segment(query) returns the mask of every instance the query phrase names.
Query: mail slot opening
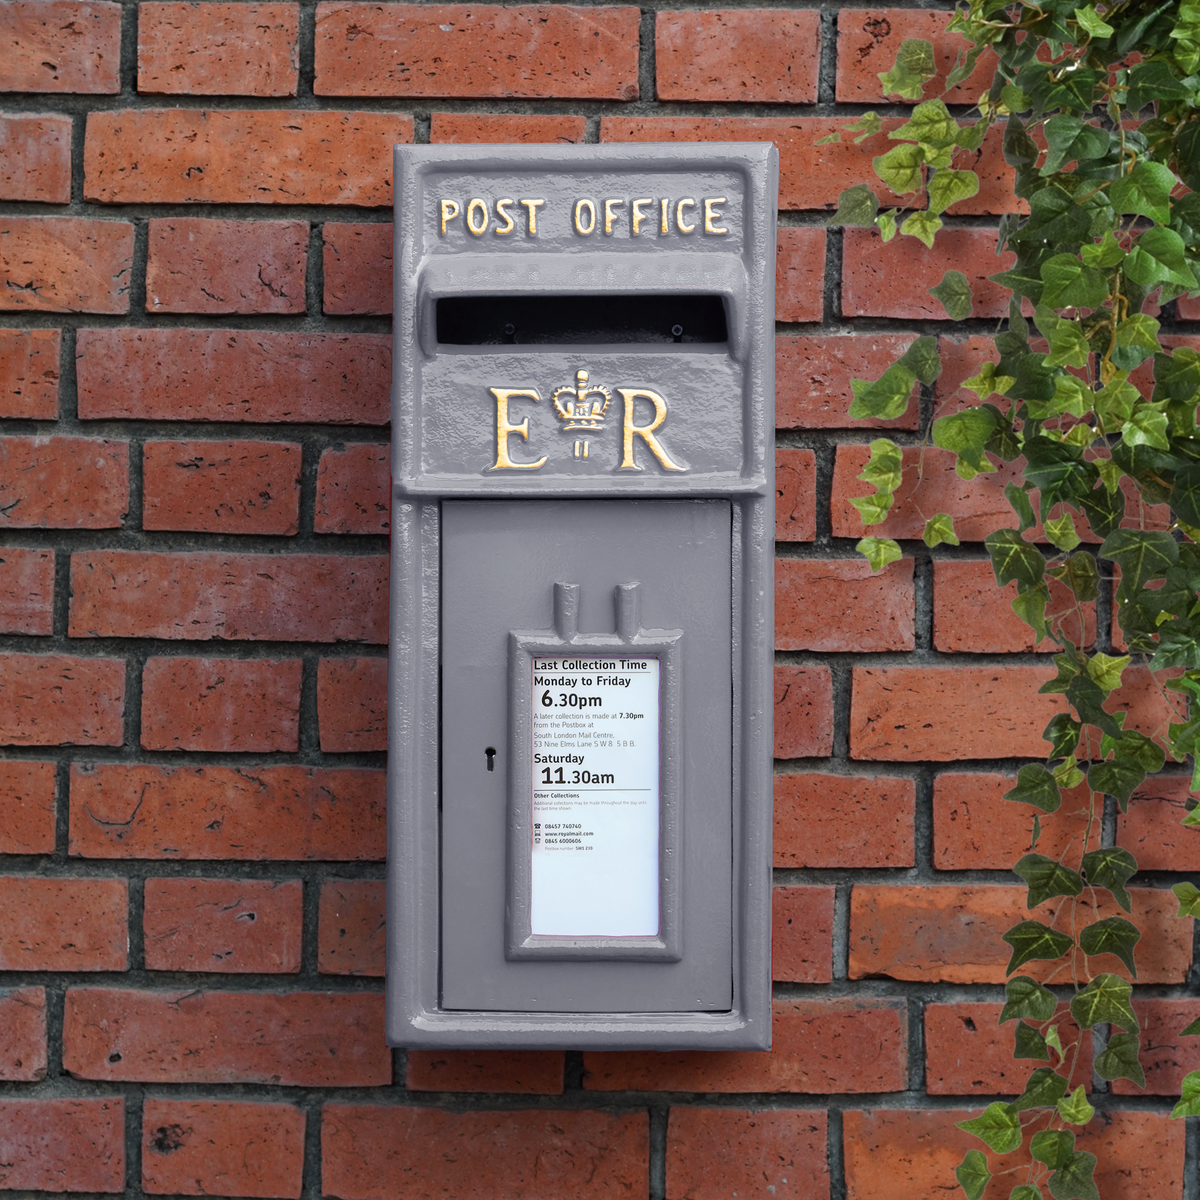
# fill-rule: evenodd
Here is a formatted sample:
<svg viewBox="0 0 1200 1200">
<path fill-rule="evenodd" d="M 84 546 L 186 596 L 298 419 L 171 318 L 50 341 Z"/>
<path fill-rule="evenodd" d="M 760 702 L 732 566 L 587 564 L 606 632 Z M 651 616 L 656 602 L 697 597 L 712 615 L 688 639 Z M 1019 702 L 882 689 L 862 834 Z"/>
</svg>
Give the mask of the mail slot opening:
<svg viewBox="0 0 1200 1200">
<path fill-rule="evenodd" d="M 729 340 L 723 299 L 716 295 L 551 295 L 523 296 L 472 296 L 440 298 L 436 303 L 437 341 L 444 345 L 489 345 L 677 343 L 719 344 Z"/>
</svg>

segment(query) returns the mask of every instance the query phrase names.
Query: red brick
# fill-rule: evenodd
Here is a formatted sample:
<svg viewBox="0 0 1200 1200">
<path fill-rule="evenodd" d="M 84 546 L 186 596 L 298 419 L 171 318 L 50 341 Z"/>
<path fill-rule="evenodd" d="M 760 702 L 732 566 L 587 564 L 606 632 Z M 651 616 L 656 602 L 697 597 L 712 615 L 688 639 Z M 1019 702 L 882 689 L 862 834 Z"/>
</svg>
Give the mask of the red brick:
<svg viewBox="0 0 1200 1200">
<path fill-rule="evenodd" d="M 236 973 L 297 973 L 301 968 L 302 902 L 303 884 L 298 880 L 275 881 L 236 879 L 152 878 L 145 881 L 144 908 L 145 961 L 148 970 Z"/>
<path fill-rule="evenodd" d="M 832 979 L 832 961 L 834 906 L 834 889 L 830 887 L 800 886 L 775 886 L 772 893 L 772 976 L 775 981 L 798 983 L 829 983 Z"/>
<path fill-rule="evenodd" d="M 383 657 L 342 659 L 321 658 L 318 669 L 317 702 L 321 749 L 325 754 L 387 750 L 387 661 Z"/>
<path fill-rule="evenodd" d="M 849 651 L 860 652 L 914 649 L 914 617 L 913 560 L 905 557 L 874 574 L 864 558 L 839 559 L 777 559 L 775 645 L 780 650 Z"/>
<path fill-rule="evenodd" d="M 658 11 L 655 32 L 656 87 L 658 100 L 815 104 L 821 48 L 820 13 L 814 10 L 746 9 L 701 11 Z"/>
<path fill-rule="evenodd" d="M 71 169 L 70 164 L 72 125 L 70 117 L 47 114 L 0 114 L 0 200 L 65 204 L 70 202 Z"/>
<path fill-rule="evenodd" d="M 786 1092 L 812 1094 L 902 1091 L 906 1086 L 907 1011 L 903 1000 L 778 1000 L 773 1001 L 773 1042 L 771 1051 L 586 1052 L 584 1088 L 601 1091 L 756 1092 Z"/>
<path fill-rule="evenodd" d="M 0 1099 L 0 1189 L 22 1191 L 123 1192 L 125 1185 L 124 1121 L 124 1097 L 114 1096 L 98 1099 L 20 1098 Z"/>
<path fill-rule="evenodd" d="M 1041 735 L 1050 718 L 1067 707 L 1060 695 L 1037 695 L 1039 687 L 1054 675 L 1049 663 L 1036 666 L 983 666 L 854 668 L 850 725 L 851 757 L 857 759 L 903 761 L 952 761 L 961 759 L 1007 757 L 1044 757 L 1048 747 Z"/>
<path fill-rule="evenodd" d="M 56 801 L 56 763 L 7 759 L 0 762 L 0 809 L 6 816 L 0 827 L 0 854 L 51 854 L 55 847 Z"/>
<path fill-rule="evenodd" d="M 413 141 L 413 117 L 394 113 L 299 110 L 205 110 L 189 109 L 132 109 L 89 113 L 84 150 L 85 199 L 105 203 L 160 203 L 333 204 L 381 207 L 391 205 L 392 145 Z"/>
<path fill-rule="evenodd" d="M 824 284 L 826 241 L 825 229 L 819 227 L 781 227 L 777 230 L 776 321 L 806 322 L 821 321 L 824 309 Z"/>
<path fill-rule="evenodd" d="M 431 116 L 430 143 L 504 144 L 519 143 L 580 143 L 586 139 L 586 117 L 572 115 L 457 113 L 434 112 Z"/>
<path fill-rule="evenodd" d="M 386 929 L 386 902 L 385 885 L 382 880 L 346 880 L 333 879 L 322 882 L 319 903 L 318 936 L 318 969 L 321 974 L 383 977 L 385 971 Z"/>
<path fill-rule="evenodd" d="M 297 422 L 382 425 L 389 420 L 391 341 L 388 335 L 300 333 L 262 331 L 116 328 L 81 330 L 78 337 L 79 416 L 83 419 L 129 419 L 207 421 Z"/>
<path fill-rule="evenodd" d="M 55 566 L 55 551 L 10 547 L 0 551 L 0 633 L 48 636 L 53 632 L 53 601 Z"/>
<path fill-rule="evenodd" d="M 59 364 L 61 333 L 56 329 L 0 329 L 0 418 L 55 420 L 58 414 Z"/>
<path fill-rule="evenodd" d="M 96 551 L 72 555 L 70 633 L 72 637 L 157 637 L 170 640 L 223 638 L 232 640 L 361 641 L 383 644 L 387 639 L 388 559 L 380 556 L 266 555 L 234 555 L 215 552 L 171 553 Z"/>
<path fill-rule="evenodd" d="M 915 785 L 912 780 L 898 777 L 863 777 L 804 772 L 775 775 L 774 842 L 774 866 L 785 868 L 868 868 L 913 866 L 914 860 Z"/>
<path fill-rule="evenodd" d="M 1109 1088 L 1117 1095 L 1163 1095 L 1175 1098 L 1181 1094 L 1183 1076 L 1200 1068 L 1200 1045 L 1194 1036 L 1180 1037 L 1181 1031 L 1200 1016 L 1200 1001 L 1187 998 L 1146 998 L 1135 1001 L 1135 1009 L 1141 1025 L 1140 1059 L 1147 1080 L 1144 1091 L 1131 1081 L 1125 1079 L 1113 1080 Z"/>
<path fill-rule="evenodd" d="M 13 653 L 0 656 L 0 687 L 8 698 L 0 710 L 0 745 L 95 745 L 120 746 L 123 742 L 123 716 L 125 693 L 125 662 L 119 659 Z"/>
<path fill-rule="evenodd" d="M 306 221 L 244 221 L 195 218 L 168 218 L 149 221 L 149 254 L 146 271 L 146 312 L 225 314 L 229 313 L 304 313 L 306 308 L 305 278 L 309 228 Z M 195 8 L 191 5 L 152 5 L 146 7 Z M 246 5 L 219 6 L 246 9 Z"/>
<path fill-rule="evenodd" d="M 129 503 L 129 445 L 125 441 L 72 437 L 0 437 L 0 528 L 114 528 L 122 525 Z"/>
<path fill-rule="evenodd" d="M 1200 299 L 1192 299 L 1184 295 L 1176 301 L 1178 318 L 1185 320 L 1195 320 L 1200 319 Z"/>
<path fill-rule="evenodd" d="M 6 933 L 0 944 L 0 971 L 124 971 L 128 965 L 128 888 L 125 879 L 70 879 L 23 876 L 0 876 L 0 926 Z"/>
<path fill-rule="evenodd" d="M 1010 870 L 1016 860 L 1031 850 L 1033 821 L 1038 814 L 1031 806 L 1002 798 L 1016 783 L 1015 775 L 950 771 L 939 773 L 933 784 L 934 866 L 940 870 Z M 1036 846 L 1038 852 L 1057 859 L 1072 851 L 1072 865 L 1077 865 L 1087 825 L 1088 792 L 1085 785 L 1064 794 L 1064 805 L 1053 817 L 1041 819 L 1041 835 Z"/>
<path fill-rule="evenodd" d="M 223 767 L 166 767 L 117 764 L 72 765 L 70 791 L 70 854 L 92 858 L 144 858 L 178 860 L 381 861 L 385 858 L 385 780 L 383 771 L 282 766 L 246 770 Z"/>
<path fill-rule="evenodd" d="M 775 539 L 779 542 L 801 542 L 815 540 L 816 468 L 814 451 L 806 449 L 780 448 L 775 451 L 776 517 Z"/>
<path fill-rule="evenodd" d="M 852 891 L 849 962 L 850 979 L 886 976 L 894 979 L 964 983 L 1003 983 L 1011 949 L 1001 935 L 1018 922 L 1033 919 L 1052 926 L 1060 909 L 1069 910 L 1070 902 L 1048 901 L 1032 912 L 1026 909 L 1026 888 L 988 885 L 930 886 L 857 885 Z M 1140 984 L 1182 982 L 1191 960 L 1191 929 L 1174 917 L 1177 907 L 1173 894 L 1166 890 L 1132 888 L 1133 920 L 1145 934 L 1136 952 Z M 1095 918 L 1122 915 L 1109 893 L 1100 891 L 1098 908 L 1087 894 L 1075 899 L 1074 927 L 1079 928 Z M 1069 983 L 1069 959 L 1056 962 L 1029 961 L 1020 970 L 1041 980 L 1052 976 L 1057 983 Z M 1125 968 L 1112 954 L 1090 958 L 1091 969 L 1129 976 Z M 1071 928 L 1064 912 L 1063 928 Z"/>
<path fill-rule="evenodd" d="M 1149 780 L 1133 794 L 1127 813 L 1117 815 L 1116 844 L 1132 852 L 1141 870 L 1200 871 L 1200 840 L 1193 829 L 1180 825 L 1187 811 L 1187 802 L 1197 800 L 1189 790 L 1190 776 L 1157 776 Z"/>
<path fill-rule="evenodd" d="M 779 1200 L 818 1200 L 829 1195 L 829 1170 L 827 1160 L 827 1114 L 823 1111 L 783 1110 L 745 1110 L 672 1106 L 670 1110 L 666 1149 L 666 1195 L 673 1200 L 724 1200 L 732 1196 L 769 1194 Z"/>
<path fill-rule="evenodd" d="M 1035 647 L 1034 631 L 1015 614 L 1011 606 L 1017 595 L 1016 581 L 998 588 L 990 561 L 941 560 L 934 562 L 934 591 L 933 628 L 935 648 L 940 651 L 983 653 L 1018 653 L 1037 649 L 1045 653 L 1060 651 L 1059 645 L 1050 636 Z M 1047 617 L 1052 629 L 1060 630 L 1074 645 L 1079 645 L 1081 627 L 1075 597 L 1063 584 L 1049 580 L 1051 603 L 1047 608 Z M 1095 603 L 1083 604 L 1085 646 L 1090 647 L 1095 640 Z"/>
<path fill-rule="evenodd" d="M 301 444 L 239 440 L 227 442 L 186 441 L 146 442 L 143 451 L 143 528 L 237 534 L 294 535 L 298 529 L 302 449 Z"/>
<path fill-rule="evenodd" d="M 564 1054 L 558 1051 L 431 1051 L 409 1050 L 406 1056 L 406 1088 L 410 1091 L 428 1091 L 467 1093 L 562 1094 L 564 1090 Z"/>
<path fill-rule="evenodd" d="M 932 42 L 939 78 L 943 80 L 954 66 L 959 52 L 967 50 L 968 44 L 960 35 L 947 33 L 945 27 L 952 13 L 899 9 L 841 9 L 838 13 L 836 100 L 843 103 L 881 103 L 885 98 L 878 74 L 891 70 L 901 42 L 907 39 L 920 39 Z M 988 50 L 968 80 L 958 85 L 945 96 L 946 102 L 974 104 L 990 84 L 996 59 Z M 942 83 L 933 80 L 926 90 L 926 97 L 932 98 L 941 94 Z"/>
<path fill-rule="evenodd" d="M 393 228 L 391 223 L 327 223 L 322 228 L 324 289 L 323 310 L 327 315 L 392 315 L 392 280 Z"/>
<path fill-rule="evenodd" d="M 952 1196 L 957 1190 L 954 1172 L 968 1149 L 982 1149 L 981 1141 L 954 1127 L 955 1122 L 980 1115 L 978 1109 L 845 1111 L 843 1119 L 847 1200 L 893 1200 L 898 1196 Z M 1138 1200 L 1182 1194 L 1185 1129 L 1183 1121 L 1170 1121 L 1164 1113 L 1107 1111 L 1077 1134 L 1079 1148 L 1097 1155 L 1096 1186 L 1105 1200 Z M 991 1170 L 999 1176 L 986 1193 L 985 1200 L 999 1200 L 1009 1194 L 1014 1176 L 1002 1172 L 1022 1172 L 1015 1178 L 1023 1180 L 1030 1163 L 1028 1143 L 1005 1158 L 989 1154 Z"/>
<path fill-rule="evenodd" d="M 0 310 L 121 314 L 129 312 L 129 290 L 133 250 L 133 226 L 127 222 L 67 217 L 0 217 Z"/>
<path fill-rule="evenodd" d="M 390 528 L 390 446 L 385 443 L 360 443 L 323 451 L 318 468 L 314 531 L 318 533 L 338 533 L 357 534 L 386 533 Z"/>
<path fill-rule="evenodd" d="M 1000 1026 L 1002 1003 L 925 1004 L 926 1090 L 931 1095 L 1018 1095 L 1023 1091 L 1031 1070 L 1040 1064 L 1028 1059 L 1013 1059 L 1015 1020 Z M 1065 1062 L 1073 1064 L 1070 1080 L 1072 1088 L 1082 1084 L 1090 1092 L 1092 1081 L 1092 1049 L 1090 1032 L 1080 1039 L 1080 1032 L 1063 1004 L 1055 1015 L 1066 1056 Z"/>
<path fill-rule="evenodd" d="M 138 5 L 138 93 L 209 95 L 291 96 L 296 94 L 298 66 L 298 5 L 291 3 L 154 3 Z"/>
<path fill-rule="evenodd" d="M 995 318 L 1007 315 L 1009 292 L 987 278 L 1015 264 L 1016 254 L 1010 251 L 996 258 L 997 231 L 988 229 L 950 229 L 939 232 L 932 250 L 911 237 L 898 237 L 885 245 L 874 230 L 850 228 L 843 232 L 842 309 L 843 316 L 877 316 L 917 320 L 922 319 L 949 320 L 944 308 L 927 290 L 940 284 L 947 270 L 958 270 L 967 276 L 973 296 L 973 317 Z"/>
<path fill-rule="evenodd" d="M 566 5 L 487 5 L 350 3 L 323 2 L 317 6 L 314 92 L 318 95 L 356 96 L 565 98 L 600 100 L 633 100 L 638 98 L 639 11 L 635 6 L 574 8 Z"/>
<path fill-rule="evenodd" d="M 776 338 L 776 366 L 777 388 L 776 421 L 777 428 L 869 428 L 916 429 L 918 419 L 917 404 L 911 399 L 904 416 L 890 421 L 852 420 L 847 413 L 853 397 L 851 382 L 854 378 L 877 379 L 915 340 L 909 335 L 875 334 L 868 336 L 781 336 Z"/>
<path fill-rule="evenodd" d="M 226 992 L 196 990 L 148 991 L 96 987 L 69 989 L 65 1000 L 63 1068 L 81 1079 L 159 1083 L 251 1083 L 304 1087 L 382 1087 L 391 1084 L 391 1055 L 384 1042 L 383 999 L 381 994 Z"/>
<path fill-rule="evenodd" d="M 142 1141 L 142 1186 L 147 1193 L 190 1195 L 285 1198 L 297 1200 L 301 1194 L 306 1116 L 300 1108 L 286 1103 L 218 1102 L 147 1098 L 143 1110 Z"/>
<path fill-rule="evenodd" d="M 775 667 L 774 736 L 774 754 L 776 758 L 826 757 L 832 753 L 834 717 L 832 695 L 832 676 L 828 667 L 779 665 Z"/>
<path fill-rule="evenodd" d="M 981 335 L 974 335 L 963 338 L 938 337 L 937 347 L 943 369 L 934 384 L 935 415 L 948 414 L 979 403 L 978 395 L 961 387 L 964 381 L 978 373 L 984 361 L 997 362 L 999 357 L 993 338 Z"/>
<path fill-rule="evenodd" d="M 202 658 L 158 657 L 147 660 L 143 673 L 141 746 L 151 750 L 231 751 L 250 752 L 297 751 L 302 660 L 223 660 Z"/>
<path fill-rule="evenodd" d="M 97 0 L 8 0 L 0 10 L 0 45 L 4 46 L 3 65 L 0 69 L 0 91 L 23 92 L 116 94 L 120 89 L 119 74 L 121 4 Z"/>
<path fill-rule="evenodd" d="M 44 987 L 26 987 L 0 991 L 0 1081 L 34 1082 L 45 1078 L 48 1064 L 47 1047 L 46 997 Z"/>
</svg>

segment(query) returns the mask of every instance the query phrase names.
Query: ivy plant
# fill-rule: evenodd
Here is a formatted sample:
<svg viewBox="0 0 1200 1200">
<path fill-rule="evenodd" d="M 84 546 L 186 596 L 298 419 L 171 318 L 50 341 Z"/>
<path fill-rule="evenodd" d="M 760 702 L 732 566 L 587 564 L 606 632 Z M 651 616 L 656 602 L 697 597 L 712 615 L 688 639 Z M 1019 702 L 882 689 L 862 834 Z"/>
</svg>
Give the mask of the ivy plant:
<svg viewBox="0 0 1200 1200">
<path fill-rule="evenodd" d="M 1138 1020 L 1131 999 L 1140 929 L 1126 885 L 1138 869 L 1133 854 L 1101 838 L 1105 796 L 1125 812 L 1135 790 L 1170 760 L 1192 762 L 1192 790 L 1200 790 L 1200 454 L 1195 417 L 1200 395 L 1200 353 L 1161 335 L 1161 321 L 1178 298 L 1200 296 L 1200 1 L 968 0 L 949 24 L 967 46 L 944 83 L 943 96 L 978 71 L 983 54 L 995 64 L 990 84 L 965 118 L 928 94 L 937 72 L 931 43 L 905 40 L 891 70 L 880 75 L 886 93 L 916 104 L 902 124 L 869 112 L 832 137 L 885 135 L 893 146 L 873 160 L 874 173 L 896 204 L 886 208 L 867 182 L 844 191 L 831 224 L 873 227 L 884 242 L 908 235 L 932 247 L 949 209 L 979 192 L 978 153 L 997 140 L 1015 179 L 1012 210 L 999 221 L 997 252 L 1014 260 L 990 278 L 1009 294 L 1007 317 L 994 328 L 994 350 L 963 385 L 976 399 L 934 419 L 925 439 L 953 456 L 964 481 L 1013 463 L 1005 493 L 1014 515 L 984 539 L 999 586 L 1016 583 L 1013 609 L 1037 637 L 1055 641 L 1054 674 L 1039 691 L 1063 696 L 1064 710 L 1046 726 L 1047 760 L 1023 765 L 1006 799 L 1034 807 L 1031 847 L 1012 867 L 1027 887 L 1030 915 L 1003 935 L 1011 950 L 1001 1024 L 1013 1025 L 1014 1057 L 1034 1062 L 1022 1095 L 959 1124 L 996 1155 L 1018 1155 L 999 1164 L 980 1149 L 969 1150 L 956 1173 L 967 1200 L 980 1200 L 995 1172 L 1013 1200 L 1098 1200 L 1094 1157 L 1075 1142 L 1095 1114 L 1082 1085 L 1071 1087 L 1083 1038 L 1104 1037 L 1093 1066 L 1100 1078 L 1144 1084 Z M 875 381 L 854 380 L 852 418 L 894 419 L 905 413 L 915 386 L 933 384 L 942 370 L 936 338 L 923 335 Z M 907 468 L 901 447 L 880 436 L 860 478 L 874 490 L 854 502 L 866 527 L 886 522 Z M 1114 695 L 1135 656 L 1172 701 L 1178 719 L 1148 735 L 1136 729 Z M 1125 654 L 1091 650 L 1085 640 L 1084 608 L 1112 585 Z M 975 301 L 968 277 L 952 269 L 930 292 L 954 321 L 972 317 Z M 1058 857 L 1037 852 L 1043 822 L 1070 819 L 1078 830 Z M 877 571 L 902 555 L 894 539 L 868 535 L 857 546 Z M 936 513 L 925 524 L 925 544 L 958 543 L 952 514 Z M 1200 1115 L 1200 1071 L 1187 1075 L 1173 1116 Z M 1200 916 L 1200 889 L 1177 884 L 1180 917 Z M 1052 587 L 1070 603 L 1051 606 Z M 1199 808 L 1181 821 L 1200 826 Z M 1181 1033 L 1200 1034 L 1200 1020 Z"/>
</svg>

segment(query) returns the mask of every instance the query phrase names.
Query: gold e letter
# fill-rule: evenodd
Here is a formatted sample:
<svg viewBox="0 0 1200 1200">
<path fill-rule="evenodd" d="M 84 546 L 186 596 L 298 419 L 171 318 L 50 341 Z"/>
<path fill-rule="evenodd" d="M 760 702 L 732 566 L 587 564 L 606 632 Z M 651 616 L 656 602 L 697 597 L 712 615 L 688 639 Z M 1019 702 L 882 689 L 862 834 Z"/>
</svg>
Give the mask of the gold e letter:
<svg viewBox="0 0 1200 1200">
<path fill-rule="evenodd" d="M 680 471 L 686 469 L 673 461 L 654 434 L 666 419 L 667 407 L 665 400 L 658 393 L 645 389 L 631 389 L 617 388 L 624 401 L 623 446 L 623 457 L 617 469 L 643 470 L 637 464 L 634 457 L 634 439 L 635 435 L 643 438 L 647 446 L 665 469 Z M 635 405 L 638 398 L 646 399 L 654 406 L 655 418 L 647 425 L 637 425 L 635 419 Z"/>
<path fill-rule="evenodd" d="M 527 398 L 540 402 L 540 396 L 536 389 L 503 389 L 489 388 L 496 401 L 496 419 L 497 439 L 496 462 L 488 469 L 492 470 L 507 469 L 537 469 L 547 462 L 546 455 L 535 462 L 525 463 L 514 462 L 510 459 L 508 449 L 508 438 L 510 434 L 517 434 L 528 440 L 529 425 L 528 416 L 515 425 L 509 421 L 508 407 L 509 401 L 514 398 Z"/>
</svg>

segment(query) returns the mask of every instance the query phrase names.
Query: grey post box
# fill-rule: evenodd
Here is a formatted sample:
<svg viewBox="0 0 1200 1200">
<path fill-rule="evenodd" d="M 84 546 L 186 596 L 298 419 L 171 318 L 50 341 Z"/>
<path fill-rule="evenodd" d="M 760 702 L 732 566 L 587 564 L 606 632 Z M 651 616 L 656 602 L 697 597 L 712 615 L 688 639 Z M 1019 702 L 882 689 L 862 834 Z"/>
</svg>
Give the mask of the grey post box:
<svg viewBox="0 0 1200 1200">
<path fill-rule="evenodd" d="M 389 742 L 387 1039 L 406 1047 L 724 1049 L 769 1047 L 773 660 L 773 369 L 777 153 L 768 144 L 619 146 L 398 146 L 395 151 L 393 474 Z"/>
</svg>

